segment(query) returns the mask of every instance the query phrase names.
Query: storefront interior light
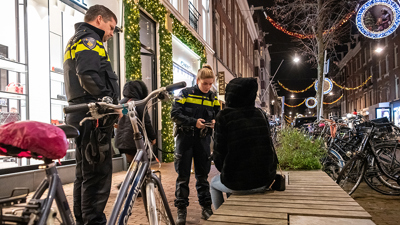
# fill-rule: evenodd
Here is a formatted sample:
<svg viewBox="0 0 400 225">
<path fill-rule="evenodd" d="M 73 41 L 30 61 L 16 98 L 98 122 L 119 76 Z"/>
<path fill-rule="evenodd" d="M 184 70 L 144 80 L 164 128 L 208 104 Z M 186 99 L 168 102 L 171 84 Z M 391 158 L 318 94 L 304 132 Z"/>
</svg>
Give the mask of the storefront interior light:
<svg viewBox="0 0 400 225">
<path fill-rule="evenodd" d="M 178 44 L 188 51 L 188 53 L 189 53 L 193 56 L 198 60 L 199 60 L 202 58 L 198 55 L 186 45 L 177 38 L 176 36 L 172 35 L 173 44 L 176 43 Z"/>
</svg>

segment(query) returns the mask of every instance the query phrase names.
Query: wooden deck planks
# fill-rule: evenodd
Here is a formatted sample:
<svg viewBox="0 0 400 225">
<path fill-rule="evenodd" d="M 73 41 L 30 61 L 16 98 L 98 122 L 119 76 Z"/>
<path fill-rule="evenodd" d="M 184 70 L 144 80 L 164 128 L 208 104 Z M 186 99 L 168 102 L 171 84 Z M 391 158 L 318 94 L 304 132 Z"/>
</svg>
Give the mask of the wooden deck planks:
<svg viewBox="0 0 400 225">
<path fill-rule="evenodd" d="M 289 224 L 288 218 L 295 215 L 293 222 L 297 224 L 310 218 L 322 221 L 355 221 L 366 222 L 366 224 L 374 224 L 371 220 L 371 215 L 367 212 L 335 183 L 328 175 L 321 171 L 293 171 L 283 173 L 286 175 L 286 190 L 282 192 L 274 191 L 269 191 L 261 194 L 247 195 L 241 195 L 233 194 L 208 220 L 201 223 L 202 224 L 232 225 L 233 224 Z"/>
<path fill-rule="evenodd" d="M 288 208 L 265 207 L 246 206 L 242 206 L 230 205 L 226 204 L 223 208 L 227 210 L 236 211 L 234 212 L 241 211 L 246 211 L 259 212 L 259 216 L 266 212 L 271 213 L 286 213 L 292 215 L 300 215 L 321 216 L 326 216 L 346 218 L 356 218 L 371 219 L 371 216 L 368 212 L 364 211 L 335 210 L 311 209 Z"/>
</svg>

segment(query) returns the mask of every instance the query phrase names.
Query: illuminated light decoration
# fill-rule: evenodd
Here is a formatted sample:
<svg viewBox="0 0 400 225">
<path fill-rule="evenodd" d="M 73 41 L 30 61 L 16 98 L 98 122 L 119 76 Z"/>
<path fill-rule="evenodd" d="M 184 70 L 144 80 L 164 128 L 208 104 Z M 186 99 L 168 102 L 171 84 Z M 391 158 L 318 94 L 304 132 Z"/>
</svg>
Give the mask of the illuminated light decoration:
<svg viewBox="0 0 400 225">
<path fill-rule="evenodd" d="M 367 80 L 366 80 L 360 85 L 356 87 L 352 88 L 342 86 L 338 84 L 333 80 L 332 81 L 335 85 L 342 89 L 347 90 L 355 90 L 360 88 L 366 84 L 372 77 L 371 75 Z"/>
<path fill-rule="evenodd" d="M 286 103 L 283 104 L 286 106 L 294 108 L 292 107 L 298 107 L 303 104 L 306 100 L 305 98 L 300 104 L 296 105 L 290 105 Z"/>
<path fill-rule="evenodd" d="M 315 108 L 317 106 L 317 102 L 316 98 L 312 97 L 310 97 L 306 99 L 306 106 L 309 108 Z M 309 101 L 312 100 L 314 101 L 314 104 L 312 105 L 309 104 Z"/>
<path fill-rule="evenodd" d="M 141 66 L 142 68 L 140 52 L 141 47 L 140 38 L 140 28 L 139 24 L 140 16 L 140 9 L 145 10 L 158 24 L 159 46 L 160 52 L 159 56 L 160 70 L 160 82 L 163 87 L 173 83 L 172 43 L 172 34 L 165 28 L 165 22 L 167 11 L 164 5 L 158 0 L 139 0 L 141 1 L 124 0 L 124 27 L 125 47 L 126 77 L 127 81 L 134 80 L 142 80 Z M 163 162 L 171 162 L 175 159 L 173 153 L 164 153 L 174 151 L 173 123 L 170 117 L 170 113 L 172 106 L 172 102 L 162 102 L 161 116 L 162 129 L 161 131 L 163 151 Z M 192 49 L 197 54 L 201 57 L 201 62 L 206 64 L 206 54 L 204 46 L 200 46 L 201 42 L 193 38 L 193 36 L 178 20 L 174 19 L 173 26 L 173 34 L 181 40 L 185 39 L 184 43 Z"/>
<path fill-rule="evenodd" d="M 330 103 L 323 102 L 323 104 L 333 104 L 339 101 L 343 96 L 343 93 L 339 98 L 334 101 Z"/>
<path fill-rule="evenodd" d="M 302 90 L 293 90 L 286 88 L 283 84 L 278 81 L 278 83 L 281 87 L 290 92 L 295 93 L 301 93 L 306 91 L 312 87 L 314 85 L 315 81 L 309 86 L 306 88 Z"/>
<path fill-rule="evenodd" d="M 315 37 L 315 35 L 313 34 L 308 34 L 306 35 L 293 32 L 286 30 L 285 28 L 275 21 L 269 16 L 267 16 L 267 20 L 277 29 L 288 35 L 301 39 L 310 39 Z M 336 24 L 329 29 L 324 31 L 323 34 L 324 35 L 328 34 L 334 31 L 340 27 L 350 19 L 355 13 L 355 11 L 351 11 L 353 12 L 348 13 L 340 22 Z"/>
<path fill-rule="evenodd" d="M 400 8 L 398 4 L 391 0 L 371 0 L 362 5 L 357 14 L 356 19 L 356 24 L 359 31 L 365 36 L 374 39 L 379 39 L 388 36 L 394 32 L 398 27 L 400 23 Z M 378 23 L 380 18 L 376 20 L 377 17 L 373 15 L 373 13 L 381 10 L 369 10 L 375 7 L 379 7 L 388 9 L 392 12 L 391 16 L 391 20 L 390 26 L 386 28 L 380 27 Z M 368 24 L 365 24 L 367 20 Z"/>
<path fill-rule="evenodd" d="M 333 88 L 333 84 L 331 80 L 332 79 L 326 78 L 325 77 L 323 86 L 324 92 L 323 94 L 327 94 L 331 92 Z M 318 81 L 316 81 L 315 84 L 315 90 L 318 91 Z"/>
</svg>

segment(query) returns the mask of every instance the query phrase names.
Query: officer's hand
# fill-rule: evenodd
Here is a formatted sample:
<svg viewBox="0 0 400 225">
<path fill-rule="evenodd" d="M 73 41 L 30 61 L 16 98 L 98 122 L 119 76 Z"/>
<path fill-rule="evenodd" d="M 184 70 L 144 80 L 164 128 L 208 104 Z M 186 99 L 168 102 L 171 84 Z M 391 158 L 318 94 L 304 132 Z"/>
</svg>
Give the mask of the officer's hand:
<svg viewBox="0 0 400 225">
<path fill-rule="evenodd" d="M 215 125 L 215 120 L 214 119 L 210 122 L 212 122 L 212 124 L 211 128 L 213 129 Z"/>
<path fill-rule="evenodd" d="M 151 141 L 151 145 L 155 145 L 156 143 L 156 139 L 155 139 Z"/>
<path fill-rule="evenodd" d="M 200 118 L 197 120 L 196 127 L 200 129 L 206 128 L 205 127 L 205 125 L 203 124 L 205 121 L 205 120 Z"/>
</svg>

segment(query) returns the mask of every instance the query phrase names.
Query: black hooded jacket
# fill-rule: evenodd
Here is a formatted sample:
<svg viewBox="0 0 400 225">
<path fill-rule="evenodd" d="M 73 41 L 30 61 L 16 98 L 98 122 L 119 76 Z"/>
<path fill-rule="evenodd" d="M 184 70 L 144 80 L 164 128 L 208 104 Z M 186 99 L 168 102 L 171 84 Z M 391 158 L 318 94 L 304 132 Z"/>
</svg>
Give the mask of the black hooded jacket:
<svg viewBox="0 0 400 225">
<path fill-rule="evenodd" d="M 269 125 L 260 109 L 255 108 L 255 101 L 258 88 L 257 80 L 253 78 L 237 78 L 230 81 L 226 88 L 226 108 L 219 112 L 216 118 L 214 146 L 213 157 L 216 168 L 221 172 L 221 182 L 227 187 L 233 190 L 248 190 L 265 186 L 269 186 L 275 178 L 276 170 L 276 164 L 269 136 Z"/>
<path fill-rule="evenodd" d="M 124 115 L 118 122 L 118 128 L 116 132 L 115 141 L 115 146 L 120 149 L 132 150 L 132 154 L 135 154 L 136 150 L 135 143 L 133 137 L 133 129 L 128 115 Z M 120 105 L 126 103 L 130 100 L 140 100 L 145 98 L 148 94 L 147 88 L 143 82 L 138 80 L 134 81 L 130 81 L 125 84 L 123 91 L 124 98 L 120 101 Z M 151 141 L 157 138 L 153 127 L 150 120 L 148 113 L 146 113 L 145 118 L 145 126 L 148 138 Z M 143 117 L 144 105 L 135 107 L 138 114 L 138 119 L 142 120 Z M 142 129 L 139 128 L 143 135 Z"/>
</svg>

